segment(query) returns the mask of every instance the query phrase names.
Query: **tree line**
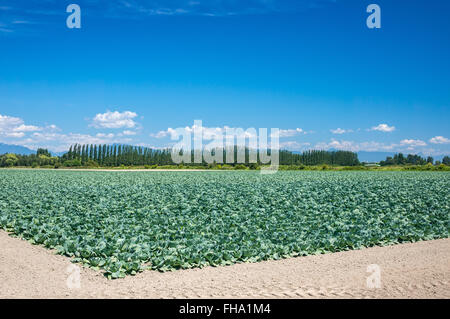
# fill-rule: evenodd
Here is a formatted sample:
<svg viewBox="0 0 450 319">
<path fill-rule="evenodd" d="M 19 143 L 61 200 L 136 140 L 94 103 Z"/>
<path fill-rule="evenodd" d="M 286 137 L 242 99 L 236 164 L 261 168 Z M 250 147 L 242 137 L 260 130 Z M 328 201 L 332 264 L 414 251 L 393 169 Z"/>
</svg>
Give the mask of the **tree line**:
<svg viewBox="0 0 450 319">
<path fill-rule="evenodd" d="M 63 155 L 63 159 L 72 162 L 72 164 L 81 164 L 82 166 L 91 163 L 96 163 L 102 166 L 119 166 L 123 165 L 127 166 L 158 165 L 175 165 L 171 156 L 171 149 L 156 150 L 144 147 L 124 145 L 78 145 L 70 146 L 69 152 Z M 353 166 L 360 165 L 357 154 L 353 152 L 345 151 L 333 151 L 311 150 L 298 154 L 282 149 L 279 153 L 279 159 L 280 165 L 306 165 L 308 166 L 325 164 L 343 166 Z M 202 166 L 208 165 L 204 160 L 200 163 L 195 163 L 195 151 L 191 151 L 191 162 L 183 165 Z M 245 148 L 245 165 L 253 164 L 250 161 L 252 150 Z M 235 145 L 233 152 L 234 156 L 233 163 L 238 163 L 238 149 Z M 212 150 L 212 155 L 218 151 L 223 151 L 222 159 L 225 161 L 227 157 L 226 150 Z M 258 166 L 262 164 L 260 153 L 257 150 L 256 157 Z"/>
<path fill-rule="evenodd" d="M 68 149 L 70 150 L 61 157 L 62 162 L 67 166 L 84 166 L 89 165 L 93 166 L 97 165 L 102 166 L 113 167 L 122 165 L 127 166 L 158 165 L 171 165 L 172 163 L 170 149 L 164 149 L 160 150 L 137 146 L 123 145 L 85 145 L 75 144 Z"/>
<path fill-rule="evenodd" d="M 406 156 L 401 153 L 397 153 L 393 157 L 389 156 L 384 161 L 380 161 L 380 166 L 407 165 L 427 165 L 425 164 L 437 165 L 437 166 L 441 164 L 450 165 L 450 157 L 448 156 L 443 157 L 442 162 L 438 161 L 434 161 L 433 157 L 429 156 L 425 158 L 418 155 L 413 154 L 409 154 Z"/>
<path fill-rule="evenodd" d="M 70 146 L 69 151 L 61 156 L 54 156 L 46 149 L 38 149 L 36 153 L 31 155 L 5 154 L 0 156 L 0 167 L 11 167 L 15 166 L 26 167 L 58 167 L 63 166 L 70 167 L 95 166 L 106 167 L 133 166 L 163 166 L 176 165 L 172 159 L 171 149 L 154 149 L 140 146 L 122 145 L 112 145 L 77 144 Z M 279 164 L 292 167 L 325 165 L 338 166 L 361 166 L 356 152 L 344 151 L 307 150 L 301 153 L 296 153 L 286 150 L 279 150 Z M 397 153 L 392 157 L 388 156 L 385 160 L 380 162 L 380 166 L 391 166 L 424 165 L 429 164 L 438 166 L 442 163 L 450 167 L 450 157 L 446 156 L 441 161 L 435 161 L 431 156 L 423 157 L 418 155 Z M 256 153 L 257 163 L 251 163 L 250 158 L 253 158 L 255 152 L 245 147 L 245 163 L 238 163 L 238 149 L 235 145 L 234 152 L 233 166 L 238 165 L 253 168 L 262 164 L 260 152 Z M 221 163 L 207 164 L 203 159 L 202 163 L 194 163 L 195 155 L 193 150 L 191 156 L 191 163 L 181 163 L 185 166 L 197 166 L 210 167 Z M 223 160 L 227 159 L 226 150 L 212 150 L 212 156 L 218 151 L 224 151 Z"/>
<path fill-rule="evenodd" d="M 4 154 L 0 156 L 0 167 L 11 167 L 15 166 L 26 167 L 34 167 L 43 166 L 56 167 L 60 166 L 60 157 L 52 156 L 50 152 L 46 149 L 41 149 L 41 148 L 37 150 L 36 154 L 25 155 L 8 153 L 10 154 Z"/>
<path fill-rule="evenodd" d="M 4 167 L 13 166 L 65 166 L 69 167 L 86 166 L 116 167 L 123 166 L 155 166 L 176 165 L 172 160 L 172 153 L 171 149 L 154 149 L 140 146 L 122 145 L 113 145 L 75 144 L 70 147 L 68 152 L 59 157 L 52 156 L 48 150 L 43 149 L 39 149 L 36 154 L 27 155 L 7 154 L 0 156 L 0 166 Z M 345 151 L 334 151 L 312 150 L 301 153 L 296 153 L 286 150 L 280 150 L 279 155 L 279 165 L 300 165 L 311 166 L 323 164 L 341 166 L 355 166 L 360 165 L 357 154 L 353 152 Z M 250 159 L 255 152 L 245 147 L 245 163 L 239 163 L 241 165 L 249 166 L 262 165 L 261 156 L 259 151 L 256 152 L 257 163 L 251 163 Z M 195 154 L 193 150 L 191 153 L 191 163 L 182 163 L 186 166 L 209 166 L 204 160 L 200 163 L 194 163 Z M 238 147 L 235 145 L 233 165 L 238 165 Z M 224 162 L 227 157 L 225 150 L 220 150 L 224 152 L 223 156 Z M 212 156 L 216 152 L 213 149 Z"/>
<path fill-rule="evenodd" d="M 357 153 L 348 151 L 335 151 L 313 150 L 304 151 L 304 152 L 300 154 L 285 150 L 280 150 L 280 165 L 303 165 L 310 166 L 326 164 L 326 165 L 349 166 L 356 166 L 360 165 Z"/>
</svg>

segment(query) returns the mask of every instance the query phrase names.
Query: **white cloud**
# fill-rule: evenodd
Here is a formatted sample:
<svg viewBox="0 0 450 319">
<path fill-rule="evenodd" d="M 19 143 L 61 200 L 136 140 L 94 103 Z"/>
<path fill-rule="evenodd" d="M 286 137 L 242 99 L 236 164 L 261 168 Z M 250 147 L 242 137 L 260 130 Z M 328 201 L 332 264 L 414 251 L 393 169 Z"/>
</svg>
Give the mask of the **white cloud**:
<svg viewBox="0 0 450 319">
<path fill-rule="evenodd" d="M 61 130 L 55 124 L 40 127 L 32 125 L 27 125 L 21 118 L 4 115 L 0 115 L 0 142 L 5 143 L 10 143 L 27 147 L 33 149 L 42 148 L 47 148 L 53 151 L 67 151 L 70 145 L 77 143 L 80 144 L 100 144 L 123 143 L 128 143 L 132 141 L 130 138 L 120 138 L 112 133 L 99 133 L 94 136 L 87 134 L 70 133 L 68 134 L 60 133 Z"/>
<path fill-rule="evenodd" d="M 125 143 L 130 143 L 132 140 L 128 138 L 119 138 L 112 134 L 99 133 L 94 136 L 87 134 L 71 133 L 65 134 L 54 132 L 35 132 L 29 137 L 14 144 L 25 146 L 34 149 L 41 147 L 47 148 L 58 152 L 67 151 L 72 144 L 102 144 Z"/>
<path fill-rule="evenodd" d="M 13 129 L 14 132 L 32 132 L 42 130 L 42 128 L 36 126 L 30 125 L 28 125 L 22 124 L 14 128 Z"/>
<path fill-rule="evenodd" d="M 390 126 L 386 124 L 380 124 L 377 126 L 375 126 L 368 130 L 371 131 L 375 131 L 388 132 L 392 132 L 396 129 L 395 128 L 394 126 Z"/>
<path fill-rule="evenodd" d="M 297 129 L 280 129 L 279 132 L 279 136 L 280 138 L 285 137 L 292 137 L 299 134 L 307 134 L 304 130 L 300 128 L 295 128 Z M 274 135 L 272 134 L 271 136 L 273 137 Z"/>
<path fill-rule="evenodd" d="M 5 136 L 7 137 L 20 138 L 21 138 L 25 136 L 25 133 L 21 132 L 7 132 L 5 133 L 1 134 Z"/>
<path fill-rule="evenodd" d="M 128 136 L 132 136 L 138 134 L 134 131 L 126 130 L 122 132 L 123 135 Z"/>
<path fill-rule="evenodd" d="M 279 148 L 282 149 L 295 150 L 299 150 L 304 149 L 310 146 L 312 144 L 305 142 L 306 143 L 302 143 L 295 141 L 286 141 L 288 142 L 283 142 L 279 144 Z"/>
<path fill-rule="evenodd" d="M 108 133 L 98 133 L 97 132 L 96 137 L 101 138 L 113 138 L 114 136 L 114 134 L 112 133 L 106 134 Z"/>
<path fill-rule="evenodd" d="M 350 129 L 349 130 L 338 128 L 334 130 L 333 129 L 329 131 L 334 134 L 339 134 L 339 135 L 341 134 L 350 133 L 354 131 Z"/>
<path fill-rule="evenodd" d="M 133 119 L 137 117 L 136 113 L 130 111 L 126 111 L 121 113 L 117 111 L 112 112 L 108 111 L 105 113 L 99 113 L 94 117 L 91 125 L 96 128 L 107 128 L 111 129 L 124 128 L 134 128 L 137 124 Z"/>
<path fill-rule="evenodd" d="M 450 139 L 442 136 L 435 136 L 429 140 L 430 143 L 435 144 L 450 144 Z"/>
<path fill-rule="evenodd" d="M 343 150 L 356 151 L 354 152 L 359 151 L 359 147 L 358 144 L 352 141 L 340 141 L 333 139 L 329 142 L 321 142 L 317 143 L 314 147 L 316 149 L 321 149 L 325 150 L 334 149 Z"/>
<path fill-rule="evenodd" d="M 163 138 L 170 136 L 171 139 L 177 139 L 177 130 L 169 127 L 167 130 L 163 130 L 156 133 L 153 133 L 149 135 L 152 137 L 160 139 Z M 184 130 L 189 133 L 191 133 L 194 127 L 194 126 L 192 127 L 185 127 Z"/>
<path fill-rule="evenodd" d="M 6 132 L 4 131 L 12 130 L 13 128 L 18 126 L 24 123 L 22 119 L 15 117 L 8 116 L 6 115 L 1 115 L 0 113 L 0 132 Z"/>
<path fill-rule="evenodd" d="M 380 142 L 372 141 L 360 142 L 340 140 L 333 139 L 329 142 L 323 142 L 317 143 L 313 148 L 318 149 L 330 150 L 328 149 L 346 150 L 356 152 L 362 151 L 375 152 L 409 152 L 407 151 L 414 152 L 424 151 L 424 147 L 428 145 L 422 140 L 406 139 L 403 140 L 398 143 L 393 143 L 387 144 Z"/>
<path fill-rule="evenodd" d="M 202 134 L 204 140 L 211 140 L 221 136 L 225 138 L 232 136 L 227 136 L 227 133 L 236 136 L 240 138 L 244 137 L 247 138 L 257 137 L 259 133 L 257 128 L 255 132 L 253 129 L 246 129 L 234 128 L 226 126 L 222 127 L 210 127 L 198 126 L 194 125 L 192 126 L 188 126 L 182 129 L 187 133 L 196 134 Z M 169 127 L 167 130 L 160 131 L 156 133 L 150 134 L 150 136 L 156 138 L 160 138 L 171 137 L 171 139 L 177 139 L 178 137 L 177 130 Z M 309 133 L 300 128 L 294 129 L 279 129 L 279 137 L 291 137 L 300 134 L 306 134 Z M 271 130 L 268 130 L 271 138 L 275 137 Z"/>
<path fill-rule="evenodd" d="M 16 138 L 20 138 L 25 137 L 26 133 L 31 132 L 40 131 L 44 129 L 44 128 L 32 125 L 26 125 L 23 120 L 23 119 L 16 117 L 9 116 L 0 114 L 0 136 L 7 137 Z M 46 128 L 50 129 L 56 126 L 53 125 Z"/>
<path fill-rule="evenodd" d="M 60 131 L 61 131 L 61 129 L 55 125 L 51 124 L 53 125 L 50 125 L 46 126 L 46 130 L 53 131 L 53 132 Z"/>
<path fill-rule="evenodd" d="M 157 133 L 151 133 L 150 136 L 156 138 L 160 139 L 161 138 L 167 137 L 169 134 L 169 132 L 167 131 L 160 131 Z"/>
<path fill-rule="evenodd" d="M 412 147 L 421 146 L 425 146 L 427 145 L 424 141 L 420 140 L 409 139 L 405 139 L 401 141 L 400 140 L 400 145 L 406 145 Z"/>
<path fill-rule="evenodd" d="M 188 133 L 194 135 L 201 135 L 204 140 L 212 140 L 216 138 L 221 136 L 225 138 L 228 134 L 236 136 L 241 137 L 249 138 L 257 136 L 257 132 L 254 132 L 250 129 L 245 130 L 237 128 L 232 128 L 227 126 L 221 127 L 207 127 L 194 125 L 192 126 L 187 126 L 181 129 L 182 132 Z M 150 134 L 151 137 L 160 138 L 164 138 L 170 136 L 173 141 L 179 138 L 178 131 L 180 129 L 174 129 L 169 127 L 167 130 L 161 131 L 157 133 Z"/>
</svg>

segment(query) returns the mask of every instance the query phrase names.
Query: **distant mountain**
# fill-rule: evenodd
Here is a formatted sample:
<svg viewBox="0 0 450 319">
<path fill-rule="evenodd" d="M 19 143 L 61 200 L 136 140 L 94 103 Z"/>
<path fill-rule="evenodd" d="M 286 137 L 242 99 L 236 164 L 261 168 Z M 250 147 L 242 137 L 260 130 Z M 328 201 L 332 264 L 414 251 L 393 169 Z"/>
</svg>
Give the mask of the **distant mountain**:
<svg viewBox="0 0 450 319">
<path fill-rule="evenodd" d="M 48 151 L 50 152 L 52 156 L 56 156 L 60 157 L 68 152 L 68 151 L 59 152 L 55 152 L 50 150 Z"/>
<path fill-rule="evenodd" d="M 32 150 L 26 147 L 21 146 L 17 145 L 12 145 L 1 143 L 0 144 L 0 156 L 1 154 L 10 153 L 26 155 L 34 154 L 37 152 L 34 150 Z"/>
</svg>

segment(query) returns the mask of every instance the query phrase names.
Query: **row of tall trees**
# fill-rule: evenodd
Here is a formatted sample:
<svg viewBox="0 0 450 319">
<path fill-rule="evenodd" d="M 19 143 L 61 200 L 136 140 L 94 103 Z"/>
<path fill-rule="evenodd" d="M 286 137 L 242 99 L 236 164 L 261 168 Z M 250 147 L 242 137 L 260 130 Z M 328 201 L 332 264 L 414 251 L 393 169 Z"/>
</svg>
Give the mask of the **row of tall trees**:
<svg viewBox="0 0 450 319">
<path fill-rule="evenodd" d="M 95 163 L 101 166 L 119 166 L 123 165 L 127 166 L 138 165 L 173 165 L 170 149 L 157 150 L 145 147 L 124 145 L 83 145 L 77 144 L 70 147 L 69 151 L 62 156 L 62 161 L 68 164 L 79 165 L 88 165 L 91 163 Z M 356 153 L 345 151 L 330 151 L 312 150 L 297 154 L 286 150 L 282 150 L 279 155 L 280 165 L 318 165 L 323 164 L 345 166 L 355 166 L 360 164 Z M 245 164 L 249 164 L 251 158 L 256 157 L 258 165 L 262 163 L 259 152 L 252 151 L 247 148 L 244 150 L 245 158 Z M 192 151 L 190 163 L 183 163 L 186 165 L 206 165 L 204 160 L 200 163 L 195 163 L 195 151 Z M 238 163 L 238 156 L 239 150 L 235 145 L 234 149 L 232 163 Z M 212 150 L 212 156 L 219 151 L 223 151 L 222 161 L 227 162 L 227 154 L 225 150 Z"/>
<path fill-rule="evenodd" d="M 171 153 L 169 149 L 157 150 L 144 147 L 140 147 L 125 145 L 84 145 L 76 144 L 69 148 L 69 152 L 62 156 L 62 161 L 72 163 L 75 165 L 78 163 L 83 166 L 89 164 L 97 164 L 101 166 L 119 166 L 123 165 L 127 166 L 136 165 L 168 165 L 172 163 L 171 158 Z"/>
<path fill-rule="evenodd" d="M 335 151 L 313 150 L 309 150 L 299 154 L 284 150 L 280 151 L 280 164 L 285 165 L 307 165 L 305 166 L 327 164 L 327 165 L 350 166 L 355 166 L 360 165 L 358 158 L 357 153 L 352 152 L 348 151 Z"/>
</svg>

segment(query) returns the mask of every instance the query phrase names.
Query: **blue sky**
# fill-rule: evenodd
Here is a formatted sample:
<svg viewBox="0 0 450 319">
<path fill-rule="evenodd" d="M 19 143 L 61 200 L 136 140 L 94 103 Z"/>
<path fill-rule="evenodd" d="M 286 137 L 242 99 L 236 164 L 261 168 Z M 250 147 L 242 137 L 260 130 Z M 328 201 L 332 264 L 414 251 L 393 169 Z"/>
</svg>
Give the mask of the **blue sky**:
<svg viewBox="0 0 450 319">
<path fill-rule="evenodd" d="M 81 0 L 0 0 L 0 142 L 27 146 L 31 148 L 46 147 L 54 151 L 64 151 L 73 143 L 125 143 L 155 147 L 171 146 L 171 128 L 192 127 L 194 120 L 202 120 L 206 131 L 222 130 L 227 127 L 281 128 L 281 146 L 295 151 L 312 148 L 419 153 L 436 155 L 450 154 L 450 18 L 450 1 L 314 0 L 230 0 L 198 1 L 178 0 L 167 1 L 108 0 L 95 1 Z M 82 29 L 67 29 L 66 6 L 75 2 L 81 7 Z M 381 29 L 368 29 L 366 6 L 376 2 L 381 8 Z"/>
</svg>

